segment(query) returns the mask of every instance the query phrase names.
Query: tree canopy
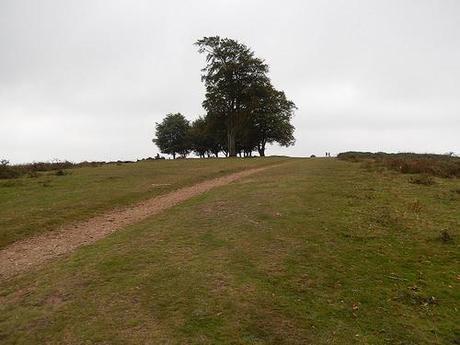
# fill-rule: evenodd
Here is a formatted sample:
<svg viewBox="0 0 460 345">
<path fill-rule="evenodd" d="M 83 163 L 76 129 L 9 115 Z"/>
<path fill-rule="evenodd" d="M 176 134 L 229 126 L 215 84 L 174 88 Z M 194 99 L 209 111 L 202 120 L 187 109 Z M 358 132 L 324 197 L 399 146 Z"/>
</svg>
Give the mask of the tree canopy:
<svg viewBox="0 0 460 345">
<path fill-rule="evenodd" d="M 243 154 L 250 157 L 255 150 L 264 157 L 267 144 L 276 143 L 286 147 L 295 143 L 294 128 L 291 122 L 296 106 L 292 101 L 288 100 L 284 92 L 275 89 L 268 76 L 269 68 L 263 60 L 255 56 L 254 52 L 244 44 L 232 39 L 215 36 L 201 38 L 195 44 L 198 48 L 198 52 L 206 55 L 206 63 L 202 71 L 202 80 L 205 85 L 205 98 L 202 105 L 207 114 L 190 123 L 180 114 L 168 114 L 162 123 L 156 125 L 157 137 L 154 141 L 163 153 L 187 155 L 191 150 L 201 157 L 217 156 L 221 152 L 230 157 Z"/>
<path fill-rule="evenodd" d="M 258 152 L 261 156 L 265 156 L 265 152 L 266 144 L 276 142 L 282 146 L 289 146 L 294 144 L 295 140 L 294 135 L 294 127 L 291 122 L 295 108 L 295 104 L 287 99 L 283 91 L 278 91 L 271 86 L 263 86 L 254 98 L 252 112 L 249 117 L 249 122 L 252 129 L 252 135 L 257 147 Z"/>
<path fill-rule="evenodd" d="M 206 54 L 206 65 L 202 70 L 202 81 L 204 81 L 206 89 L 205 99 L 202 106 L 209 112 L 216 114 L 220 114 L 225 121 L 227 133 L 227 145 L 230 157 L 236 155 L 236 139 L 238 132 L 238 128 L 243 119 L 250 111 L 251 89 L 269 83 L 269 78 L 267 77 L 268 67 L 261 59 L 255 57 L 253 52 L 245 45 L 232 39 L 215 37 L 206 37 L 196 42 L 200 53 Z"/>
<path fill-rule="evenodd" d="M 161 123 L 156 123 L 156 138 L 152 140 L 159 148 L 162 153 L 169 154 L 176 158 L 176 154 L 179 154 L 184 157 L 190 152 L 189 134 L 190 130 L 190 123 L 182 114 L 178 113 L 174 114 L 168 114 Z"/>
</svg>

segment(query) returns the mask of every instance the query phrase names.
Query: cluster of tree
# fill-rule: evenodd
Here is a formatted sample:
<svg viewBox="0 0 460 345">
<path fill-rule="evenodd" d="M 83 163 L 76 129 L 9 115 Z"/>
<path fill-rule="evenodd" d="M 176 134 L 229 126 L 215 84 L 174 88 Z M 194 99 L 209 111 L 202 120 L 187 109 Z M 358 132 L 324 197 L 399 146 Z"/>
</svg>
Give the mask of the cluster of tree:
<svg viewBox="0 0 460 345">
<path fill-rule="evenodd" d="M 283 146 L 291 146 L 294 142 L 294 126 L 290 123 L 296 108 L 292 101 L 288 100 L 284 92 L 275 89 L 268 76 L 268 66 L 245 45 L 231 39 L 215 36 L 202 38 L 196 42 L 200 53 L 206 54 L 206 65 L 202 70 L 202 80 L 205 84 L 206 92 L 203 104 L 206 114 L 191 123 L 180 113 L 168 114 L 162 122 L 156 124 L 156 137 L 153 141 L 163 153 L 170 154 L 175 158 L 177 154 L 184 157 L 192 151 L 201 157 L 218 156 L 220 152 L 229 157 L 238 155 L 250 156 L 256 151 L 264 157 L 267 144 L 276 142 Z"/>
</svg>

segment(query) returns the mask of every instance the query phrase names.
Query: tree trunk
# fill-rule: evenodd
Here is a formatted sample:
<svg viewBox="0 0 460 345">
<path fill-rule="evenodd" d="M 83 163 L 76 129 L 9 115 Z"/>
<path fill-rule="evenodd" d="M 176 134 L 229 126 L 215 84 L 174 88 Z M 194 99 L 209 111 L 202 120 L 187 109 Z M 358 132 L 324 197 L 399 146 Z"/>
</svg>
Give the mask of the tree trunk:
<svg viewBox="0 0 460 345">
<path fill-rule="evenodd" d="M 260 143 L 258 146 L 258 150 L 260 157 L 264 157 L 265 155 L 265 143 Z"/>
<path fill-rule="evenodd" d="M 235 157 L 237 156 L 236 147 L 235 133 L 233 128 L 229 128 L 227 132 L 228 150 L 228 156 L 231 157 Z"/>
<path fill-rule="evenodd" d="M 173 157 L 173 159 L 176 159 L 176 153 L 174 153 L 176 152 L 172 153 Z"/>
<path fill-rule="evenodd" d="M 236 123 L 236 113 L 234 109 L 234 104 L 232 101 L 232 107 L 231 105 L 232 111 L 228 114 L 227 133 L 227 141 L 229 157 L 236 157 L 237 153 L 236 148 L 236 129 L 235 131 Z"/>
</svg>

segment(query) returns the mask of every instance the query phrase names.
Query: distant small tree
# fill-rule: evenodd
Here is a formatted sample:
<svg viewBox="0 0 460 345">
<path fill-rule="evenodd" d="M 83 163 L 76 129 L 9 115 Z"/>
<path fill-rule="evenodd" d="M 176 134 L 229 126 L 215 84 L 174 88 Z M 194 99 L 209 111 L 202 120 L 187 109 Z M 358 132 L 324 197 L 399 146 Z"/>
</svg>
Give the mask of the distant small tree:
<svg viewBox="0 0 460 345">
<path fill-rule="evenodd" d="M 175 114 L 168 114 L 161 123 L 156 123 L 156 137 L 152 140 L 159 148 L 162 153 L 171 154 L 175 160 L 177 153 L 183 157 L 185 157 L 191 151 L 189 138 L 190 126 L 189 122 L 180 112 Z"/>
</svg>

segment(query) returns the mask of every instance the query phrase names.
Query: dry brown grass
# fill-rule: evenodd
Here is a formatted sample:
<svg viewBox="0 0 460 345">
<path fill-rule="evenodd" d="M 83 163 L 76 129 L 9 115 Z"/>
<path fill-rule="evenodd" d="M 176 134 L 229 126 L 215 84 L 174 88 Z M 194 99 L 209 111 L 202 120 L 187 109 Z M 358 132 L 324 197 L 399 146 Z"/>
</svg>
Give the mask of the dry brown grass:
<svg viewBox="0 0 460 345">
<path fill-rule="evenodd" d="M 362 162 L 367 170 L 374 169 L 381 167 L 391 170 L 397 171 L 404 174 L 421 174 L 445 178 L 460 177 L 460 158 L 449 155 L 426 154 L 404 153 L 393 154 L 381 153 L 359 152 L 345 152 L 338 155 L 338 159 L 354 162 Z"/>
</svg>

